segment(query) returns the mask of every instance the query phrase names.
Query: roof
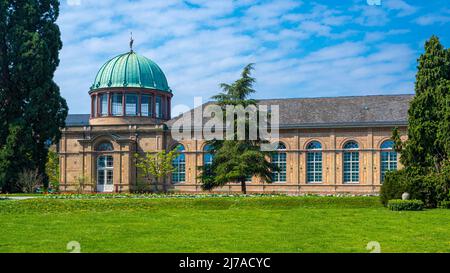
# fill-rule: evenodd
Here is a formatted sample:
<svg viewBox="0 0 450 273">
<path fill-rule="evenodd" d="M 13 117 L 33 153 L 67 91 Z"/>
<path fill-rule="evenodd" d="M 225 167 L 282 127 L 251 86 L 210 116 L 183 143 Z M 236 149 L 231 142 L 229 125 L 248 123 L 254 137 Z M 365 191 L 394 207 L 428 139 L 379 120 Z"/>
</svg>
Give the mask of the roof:
<svg viewBox="0 0 450 273">
<path fill-rule="evenodd" d="M 410 102 L 414 95 L 408 94 L 406 95 L 382 95 L 360 96 L 334 97 L 310 98 L 268 99 L 259 100 L 257 104 L 270 106 L 275 105 L 279 105 L 280 121 L 280 128 L 309 128 L 332 127 L 373 126 L 386 126 L 407 125 L 407 114 Z M 68 115 L 66 122 L 67 126 L 83 126 L 89 124 L 89 115 L 81 114 Z M 169 127 L 183 116 L 180 115 L 166 122 Z M 202 105 L 204 107 L 212 102 Z"/>
<path fill-rule="evenodd" d="M 65 124 L 66 122 L 66 126 L 72 127 L 73 126 L 82 126 L 89 125 L 90 114 L 69 114 L 66 119 Z"/>
<path fill-rule="evenodd" d="M 91 88 L 93 90 L 104 88 L 116 88 L 131 87 L 155 89 L 163 91 L 171 92 L 164 74 L 160 67 L 153 61 L 143 56 L 137 54 L 133 51 L 131 51 L 114 57 L 103 65 L 98 72 Z"/>
<path fill-rule="evenodd" d="M 414 95 L 409 94 L 405 95 L 381 95 L 359 96 L 307 98 L 269 99 L 258 100 L 258 104 L 270 106 L 279 105 L 280 124 L 280 128 L 299 128 L 303 127 L 308 128 L 331 127 L 373 126 L 380 125 L 392 126 L 399 125 L 407 125 L 407 114 L 410 102 Z M 181 115 L 167 122 L 169 127 L 182 117 Z"/>
</svg>

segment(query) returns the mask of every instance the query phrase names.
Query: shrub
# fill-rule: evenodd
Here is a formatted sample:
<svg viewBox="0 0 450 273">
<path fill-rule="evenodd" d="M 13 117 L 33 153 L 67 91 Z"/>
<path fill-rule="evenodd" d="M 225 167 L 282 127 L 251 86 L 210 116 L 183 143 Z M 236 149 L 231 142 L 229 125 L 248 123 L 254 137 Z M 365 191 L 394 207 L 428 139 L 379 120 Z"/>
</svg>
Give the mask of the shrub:
<svg viewBox="0 0 450 273">
<path fill-rule="evenodd" d="M 387 172 L 382 186 L 380 192 L 380 199 L 384 206 L 386 206 L 389 200 L 394 199 L 400 199 L 404 192 L 408 191 L 408 184 L 406 178 L 406 174 L 404 170 L 395 171 Z"/>
<path fill-rule="evenodd" d="M 395 199 L 393 200 L 389 200 L 387 205 L 390 210 L 395 211 L 418 211 L 423 210 L 424 206 L 424 203 L 420 200 L 407 200 Z"/>
<path fill-rule="evenodd" d="M 24 193 L 33 193 L 39 186 L 42 182 L 43 178 L 42 177 L 39 173 L 38 170 L 31 170 L 27 169 L 25 170 L 24 170 L 18 174 L 18 180 L 16 184 L 17 190 Z"/>
<path fill-rule="evenodd" d="M 429 208 L 433 208 L 437 207 L 439 203 L 447 199 L 448 193 L 446 182 L 441 175 L 434 173 L 426 175 L 419 176 L 410 179 L 408 189 L 412 199 L 418 199 L 423 201 L 425 206 Z"/>
<path fill-rule="evenodd" d="M 439 206 L 441 208 L 450 209 L 450 201 L 446 200 L 445 201 L 441 201 L 441 202 Z"/>
<path fill-rule="evenodd" d="M 393 172 L 386 173 L 385 181 L 381 188 L 380 195 L 381 201 L 385 206 L 389 200 L 396 199 L 400 199 L 403 192 L 407 192 L 410 193 L 411 199 L 416 199 L 424 201 L 424 207 L 431 208 L 435 208 L 443 201 L 450 200 L 449 192 L 450 184 L 450 173 L 447 169 L 439 173 L 433 172 L 426 175 L 422 174 L 418 171 L 410 168 L 409 171 L 405 169 Z"/>
</svg>

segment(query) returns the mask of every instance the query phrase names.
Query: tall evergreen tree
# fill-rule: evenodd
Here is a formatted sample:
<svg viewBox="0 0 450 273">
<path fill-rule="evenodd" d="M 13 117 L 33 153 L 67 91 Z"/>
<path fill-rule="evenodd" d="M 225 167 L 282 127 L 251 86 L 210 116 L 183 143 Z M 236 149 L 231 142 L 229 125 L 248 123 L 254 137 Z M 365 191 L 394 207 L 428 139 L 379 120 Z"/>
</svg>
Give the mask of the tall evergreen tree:
<svg viewBox="0 0 450 273">
<path fill-rule="evenodd" d="M 62 46 L 59 28 L 55 23 L 59 14 L 59 0 L 0 0 L 0 101 L 1 105 L 0 116 L 0 161 L 0 182 L 3 186 L 3 190 L 12 191 L 19 172 L 25 168 L 37 169 L 44 178 L 44 185 L 48 186 L 48 178 L 45 173 L 45 166 L 48 150 L 48 141 L 55 143 L 60 139 L 60 128 L 65 126 L 65 120 L 68 110 L 66 102 L 60 95 L 59 88 L 53 80 L 54 73 L 59 63 L 59 51 Z M 14 155 L 11 155 L 11 147 L 14 147 Z M 23 161 L 29 162 L 24 166 Z M 21 132 L 17 138 L 17 132 Z"/>
<path fill-rule="evenodd" d="M 422 173 L 425 173 L 432 169 L 439 172 L 443 163 L 447 162 L 449 158 L 449 140 L 448 121 L 449 115 L 447 106 L 450 95 L 449 89 L 450 71 L 450 56 L 449 51 L 444 48 L 436 36 L 432 36 L 425 44 L 425 51 L 418 60 L 418 71 L 416 76 L 415 89 L 416 94 L 410 105 L 408 113 L 408 138 L 402 150 L 402 162 L 407 168 L 412 167 Z"/>
<path fill-rule="evenodd" d="M 207 190 L 222 186 L 231 182 L 239 182 L 241 185 L 241 191 L 246 195 L 246 181 L 248 177 L 257 176 L 268 182 L 272 182 L 272 172 L 278 169 L 268 160 L 270 153 L 266 151 L 262 151 L 260 145 L 265 142 L 260 139 L 253 140 L 246 137 L 245 140 L 239 140 L 237 136 L 237 131 L 238 123 L 245 123 L 246 135 L 249 131 L 249 120 L 241 121 L 235 114 L 232 125 L 234 128 L 234 139 L 218 140 L 213 140 L 208 143 L 212 148 L 210 152 L 214 154 L 211 165 L 202 166 L 202 173 L 200 177 L 203 183 L 203 188 Z M 237 80 L 232 84 L 227 84 L 223 83 L 220 85 L 224 92 L 212 97 L 225 113 L 226 105 L 240 106 L 246 107 L 250 105 L 256 105 L 256 101 L 248 98 L 250 94 L 254 93 L 253 84 L 256 80 L 250 75 L 253 68 L 253 64 L 249 64 L 242 71 L 241 78 Z"/>
</svg>

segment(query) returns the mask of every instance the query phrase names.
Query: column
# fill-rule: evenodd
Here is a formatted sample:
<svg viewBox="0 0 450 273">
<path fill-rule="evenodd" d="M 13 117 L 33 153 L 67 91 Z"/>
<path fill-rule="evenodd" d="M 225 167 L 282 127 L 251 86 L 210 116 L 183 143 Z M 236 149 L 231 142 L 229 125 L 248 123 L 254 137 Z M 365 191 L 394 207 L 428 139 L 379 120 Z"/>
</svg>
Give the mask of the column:
<svg viewBox="0 0 450 273">
<path fill-rule="evenodd" d="M 125 92 L 123 92 L 122 95 L 122 113 L 123 111 L 122 115 L 125 116 L 126 114 L 125 109 L 126 111 L 126 99 Z"/>
<path fill-rule="evenodd" d="M 139 90 L 138 95 L 138 103 L 137 101 L 138 105 L 138 111 L 137 116 L 142 116 L 141 108 L 142 104 L 141 106 L 142 102 L 141 98 L 142 96 L 142 94 Z"/>
<path fill-rule="evenodd" d="M 111 116 L 111 102 L 112 98 L 111 96 L 111 92 L 109 92 L 107 93 L 108 99 L 107 97 L 108 101 L 108 116 Z"/>
<path fill-rule="evenodd" d="M 171 119 L 171 97 L 168 97 L 167 103 L 168 119 Z"/>
<path fill-rule="evenodd" d="M 156 118 L 156 93 L 151 94 L 153 95 L 153 96 L 152 105 L 153 103 L 152 110 L 152 117 Z"/>
<path fill-rule="evenodd" d="M 96 98 L 96 106 L 97 104 L 96 111 L 96 117 L 99 117 L 100 115 L 100 97 L 97 93 Z"/>
</svg>

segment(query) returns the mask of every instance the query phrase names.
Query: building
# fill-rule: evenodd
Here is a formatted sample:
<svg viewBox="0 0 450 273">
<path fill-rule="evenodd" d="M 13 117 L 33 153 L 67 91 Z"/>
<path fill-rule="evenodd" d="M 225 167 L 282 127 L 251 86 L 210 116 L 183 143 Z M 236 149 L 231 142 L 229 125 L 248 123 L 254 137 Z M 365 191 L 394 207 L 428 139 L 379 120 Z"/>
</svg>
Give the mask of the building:
<svg viewBox="0 0 450 273">
<path fill-rule="evenodd" d="M 203 139 L 191 139 L 178 142 L 173 139 L 170 129 L 180 117 L 171 118 L 171 101 L 173 94 L 162 71 L 156 63 L 131 51 L 108 61 L 101 67 L 89 92 L 91 99 L 91 113 L 87 115 L 69 115 L 59 145 L 60 161 L 61 191 L 71 191 L 82 190 L 88 192 L 128 192 L 137 189 L 138 172 L 133 159 L 135 153 L 177 148 L 181 153 L 173 163 L 177 169 L 170 178 L 158 182 L 153 189 L 194 193 L 202 191 L 200 182 L 197 178 L 198 167 L 211 161 L 212 157 Z M 248 191 L 262 193 L 344 193 L 365 194 L 379 192 L 385 171 L 399 168 L 398 155 L 392 150 L 391 131 L 397 126 L 405 139 L 409 103 L 414 95 L 375 95 L 319 98 L 268 99 L 259 101 L 260 104 L 279 105 L 280 113 L 280 139 L 271 160 L 280 167 L 280 172 L 274 173 L 274 183 L 263 183 L 254 177 L 246 183 Z M 240 192 L 240 184 L 230 184 L 215 191 L 222 192 Z"/>
</svg>

